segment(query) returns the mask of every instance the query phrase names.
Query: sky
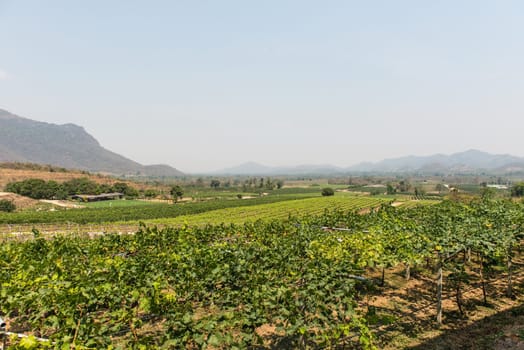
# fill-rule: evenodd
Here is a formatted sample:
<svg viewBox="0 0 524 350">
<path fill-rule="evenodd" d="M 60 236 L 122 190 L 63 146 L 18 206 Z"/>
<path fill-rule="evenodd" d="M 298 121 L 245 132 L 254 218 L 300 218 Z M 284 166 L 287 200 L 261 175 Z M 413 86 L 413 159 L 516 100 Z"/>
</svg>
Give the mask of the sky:
<svg viewBox="0 0 524 350">
<path fill-rule="evenodd" d="M 166 163 L 188 173 L 211 171 L 253 161 L 268 165 L 330 164 L 341 166 L 408 155 L 448 154 L 473 149 L 524 156 L 524 2 L 511 0 L 473 1 L 389 1 L 230 0 L 144 1 L 0 0 L 0 107 L 20 116 L 56 124 L 74 123 L 82 126 L 107 148 L 144 164 Z"/>
</svg>

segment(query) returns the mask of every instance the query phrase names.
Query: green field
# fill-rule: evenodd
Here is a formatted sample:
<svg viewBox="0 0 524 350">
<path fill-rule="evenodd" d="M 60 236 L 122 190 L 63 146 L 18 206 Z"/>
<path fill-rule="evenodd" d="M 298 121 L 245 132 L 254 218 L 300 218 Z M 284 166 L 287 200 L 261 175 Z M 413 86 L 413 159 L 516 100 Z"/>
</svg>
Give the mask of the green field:
<svg viewBox="0 0 524 350">
<path fill-rule="evenodd" d="M 377 197 L 353 197 L 345 195 L 343 196 L 323 197 L 294 200 L 268 204 L 245 207 L 238 207 L 216 210 L 194 215 L 185 215 L 170 219 L 165 219 L 147 220 L 146 223 L 153 224 L 159 224 L 179 226 L 185 224 L 192 226 L 197 225 L 228 223 L 232 223 L 239 224 L 247 221 L 266 220 L 264 221 L 273 220 L 285 219 L 289 217 L 300 217 L 308 215 L 320 215 L 326 210 L 334 210 L 351 211 L 380 206 L 381 204 L 390 202 L 391 200 Z"/>
<path fill-rule="evenodd" d="M 140 222 L 153 225 L 168 226 L 204 226 L 210 224 L 242 224 L 246 222 L 261 220 L 265 221 L 287 219 L 291 217 L 300 218 L 306 216 L 315 216 L 323 214 L 325 210 L 359 211 L 366 208 L 375 208 L 383 204 L 392 202 L 392 198 L 361 196 L 351 196 L 346 193 L 339 193 L 331 197 L 310 197 L 304 193 L 277 196 L 268 196 L 255 199 L 237 200 L 220 200 L 196 203 L 191 203 L 171 205 L 163 204 L 150 205 L 105 207 L 70 210 L 51 213 L 38 213 L 40 212 L 11 214 L 16 218 L 33 220 L 28 222 L 13 222 L 0 225 L 0 233 L 30 233 L 34 227 L 43 233 L 52 234 L 70 232 L 131 232 L 137 229 Z M 68 221 L 50 221 L 49 218 L 68 219 Z M 38 221 L 40 214 L 44 220 Z M 127 201 L 117 201 L 120 204 Z"/>
<path fill-rule="evenodd" d="M 137 229 L 140 222 L 163 226 L 204 226 L 208 224 L 240 224 L 250 221 L 296 218 L 321 215 L 327 210 L 358 211 L 367 208 L 376 208 L 383 204 L 396 202 L 396 206 L 408 208 L 419 205 L 432 205 L 440 202 L 433 200 L 421 200 L 413 201 L 406 198 L 397 199 L 391 196 L 355 196 L 347 192 L 337 192 L 333 197 L 322 197 L 316 192 L 289 191 L 290 193 L 271 195 L 250 199 L 218 200 L 172 204 L 160 204 L 152 202 L 125 200 L 89 203 L 93 206 L 82 209 L 73 209 L 50 212 L 25 212 L 0 214 L 0 233 L 8 234 L 17 233 L 30 233 L 33 228 L 49 234 L 72 232 L 131 232 Z"/>
<path fill-rule="evenodd" d="M 127 200 L 112 200 L 93 202 L 89 202 L 81 203 L 79 204 L 89 208 L 107 208 L 128 207 L 133 207 L 147 205 L 157 205 L 160 203 L 146 200 Z"/>
<path fill-rule="evenodd" d="M 261 197 L 247 199 L 221 200 L 217 200 L 172 204 L 158 203 L 148 203 L 140 201 L 129 201 L 139 203 L 138 205 L 132 205 L 104 207 L 92 207 L 81 209 L 74 209 L 53 211 L 26 211 L 10 213 L 0 213 L 0 224 L 27 224 L 50 223 L 73 223 L 77 224 L 100 223 L 155 219 L 160 218 L 170 218 L 185 215 L 196 214 L 208 211 L 227 208 L 265 204 L 296 199 L 301 199 L 305 197 L 319 196 L 318 192 L 317 194 L 273 194 Z M 113 202 L 107 201 L 102 204 L 107 205 Z M 119 201 L 121 204 L 125 201 Z"/>
</svg>

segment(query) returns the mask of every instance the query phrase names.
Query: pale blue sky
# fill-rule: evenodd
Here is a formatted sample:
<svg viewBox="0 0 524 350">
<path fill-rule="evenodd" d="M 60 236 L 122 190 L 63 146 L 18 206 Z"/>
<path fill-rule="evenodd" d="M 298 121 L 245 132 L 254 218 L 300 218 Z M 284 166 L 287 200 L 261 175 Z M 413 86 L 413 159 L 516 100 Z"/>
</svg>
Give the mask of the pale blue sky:
<svg viewBox="0 0 524 350">
<path fill-rule="evenodd" d="M 269 165 L 328 163 L 341 166 L 411 154 L 449 153 L 475 148 L 494 153 L 509 153 L 524 157 L 524 2 L 503 0 L 483 1 L 268 1 L 128 1 L 46 1 L 0 0 L 0 108 L 37 120 L 61 124 L 71 122 L 84 126 L 103 146 L 145 164 L 166 163 L 188 172 L 213 170 L 252 160 Z"/>
</svg>

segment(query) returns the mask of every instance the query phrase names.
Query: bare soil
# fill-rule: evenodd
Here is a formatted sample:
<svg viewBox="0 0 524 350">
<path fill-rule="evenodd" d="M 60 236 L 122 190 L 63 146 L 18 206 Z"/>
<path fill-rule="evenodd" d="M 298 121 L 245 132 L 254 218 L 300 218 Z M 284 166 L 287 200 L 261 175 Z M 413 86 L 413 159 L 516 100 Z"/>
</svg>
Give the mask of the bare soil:
<svg viewBox="0 0 524 350">
<path fill-rule="evenodd" d="M 519 260 L 515 260 L 514 283 L 514 294 L 511 298 L 506 296 L 507 275 L 505 271 L 492 272 L 487 282 L 487 298 L 488 304 L 484 305 L 480 280 L 475 262 L 469 264 L 469 273 L 472 277 L 469 283 L 462 288 L 462 299 L 464 314 L 460 314 L 456 301 L 456 290 L 450 287 L 444 275 L 443 306 L 443 325 L 436 324 L 436 291 L 435 274 L 430 270 L 418 270 L 410 280 L 406 282 L 402 266 L 386 271 L 385 287 L 380 287 L 375 296 L 361 302 L 362 311 L 373 310 L 374 316 L 371 321 L 378 348 L 387 350 L 400 349 L 480 349 L 524 349 L 524 260 L 521 256 Z M 376 271 L 374 278 L 380 279 L 382 271 Z"/>
<path fill-rule="evenodd" d="M 38 205 L 39 201 L 26 197 L 18 195 L 14 193 L 6 192 L 0 192 L 0 200 L 7 200 L 12 201 L 15 205 L 17 209 L 24 209 L 33 207 L 37 205 Z"/>
<path fill-rule="evenodd" d="M 40 202 L 45 203 L 52 204 L 60 207 L 67 208 L 83 208 L 86 206 L 79 205 L 68 201 L 58 200 L 40 200 Z"/>
</svg>

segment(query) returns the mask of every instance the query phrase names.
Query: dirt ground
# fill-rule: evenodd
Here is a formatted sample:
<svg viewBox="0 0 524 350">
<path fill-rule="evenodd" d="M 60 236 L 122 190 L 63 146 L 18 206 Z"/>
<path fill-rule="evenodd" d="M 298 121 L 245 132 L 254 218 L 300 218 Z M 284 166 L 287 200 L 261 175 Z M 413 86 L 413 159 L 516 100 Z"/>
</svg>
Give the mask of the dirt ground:
<svg viewBox="0 0 524 350">
<path fill-rule="evenodd" d="M 83 208 L 86 206 L 79 205 L 68 201 L 58 200 L 40 200 L 40 202 L 45 203 L 52 204 L 60 207 L 67 208 Z"/>
<path fill-rule="evenodd" d="M 32 207 L 36 206 L 39 202 L 39 201 L 12 193 L 6 192 L 0 192 L 0 200 L 3 200 L 1 199 L 12 201 L 15 205 L 17 209 L 23 209 Z"/>
<path fill-rule="evenodd" d="M 380 288 L 375 295 L 362 303 L 363 310 L 373 310 L 374 316 L 370 326 L 373 330 L 378 348 L 387 350 L 400 349 L 424 350 L 429 349 L 493 349 L 497 350 L 510 349 L 524 349 L 524 260 L 521 256 L 519 260 L 515 260 L 514 285 L 514 293 L 512 298 L 506 297 L 507 275 L 505 271 L 495 272 L 488 278 L 487 297 L 488 304 L 484 305 L 481 285 L 476 272 L 475 264 L 472 262 L 470 272 L 472 279 L 463 288 L 462 298 L 464 314 L 460 314 L 456 301 L 456 291 L 446 284 L 446 278 L 444 278 L 443 301 L 443 325 L 436 324 L 436 286 L 434 276 L 431 271 L 415 272 L 413 277 L 408 281 L 405 280 L 403 267 L 399 267 L 386 272 L 385 286 Z M 377 271 L 376 278 L 381 274 Z"/>
</svg>

